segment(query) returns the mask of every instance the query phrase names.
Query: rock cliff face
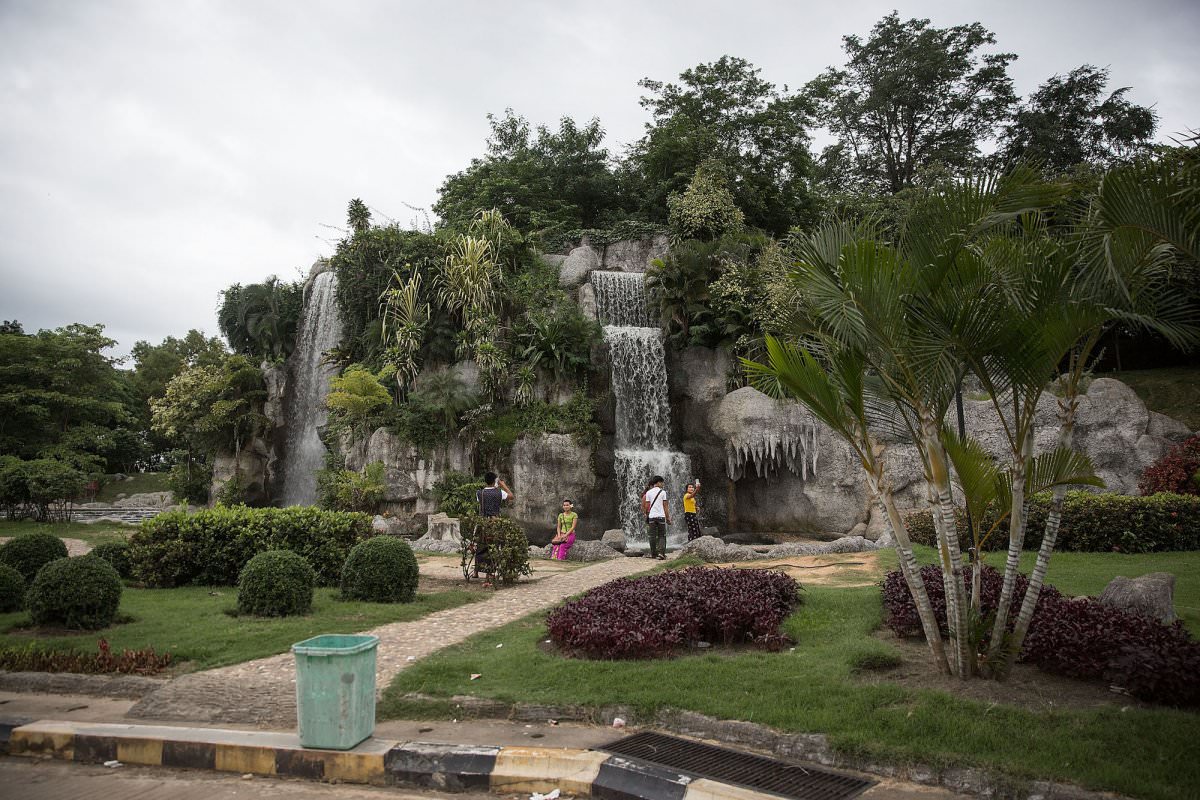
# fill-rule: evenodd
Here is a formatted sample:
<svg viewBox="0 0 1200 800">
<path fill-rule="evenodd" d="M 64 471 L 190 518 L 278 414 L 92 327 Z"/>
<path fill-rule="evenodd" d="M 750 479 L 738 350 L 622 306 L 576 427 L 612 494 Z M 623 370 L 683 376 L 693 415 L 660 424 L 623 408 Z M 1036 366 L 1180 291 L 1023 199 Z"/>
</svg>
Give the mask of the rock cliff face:
<svg viewBox="0 0 1200 800">
<path fill-rule="evenodd" d="M 388 488 L 384 498 L 391 511 L 426 513 L 436 510 L 432 492 L 433 485 L 449 470 L 472 472 L 470 452 L 458 439 L 449 440 L 439 448 L 427 453 L 400 439 L 385 428 L 378 428 L 367 439 L 343 444 L 346 469 L 361 470 L 367 465 L 377 461 L 383 463 Z"/>
<path fill-rule="evenodd" d="M 570 499 L 580 517 L 577 526 L 577 537 L 597 540 L 615 516 L 615 500 L 608 489 L 607 482 L 597 475 L 592 462 L 592 449 L 578 443 L 573 436 L 565 434 L 540 434 L 519 439 L 513 447 L 511 485 L 516 496 L 510 516 L 525 528 L 532 543 L 548 542 L 553 535 L 562 500 Z"/>
<path fill-rule="evenodd" d="M 681 390 L 680 402 L 693 405 L 693 416 L 704 412 L 712 436 L 692 439 L 706 452 L 708 469 L 724 455 L 728 528 L 773 533 L 837 533 L 855 530 L 875 539 L 882 530 L 878 520 L 871 519 L 870 497 L 858 462 L 849 446 L 799 404 L 777 402 L 751 388 L 743 388 L 714 400 L 712 390 L 699 392 L 708 402 L 699 402 L 696 379 L 676 383 Z M 1080 402 L 1073 447 L 1089 456 L 1110 491 L 1129 494 L 1137 492 L 1137 481 L 1142 471 L 1190 433 L 1182 423 L 1149 411 L 1133 391 L 1117 380 L 1095 379 Z M 888 442 L 884 457 L 902 509 L 921 507 L 926 491 L 916 447 L 903 441 Z M 986 400 L 965 400 L 964 407 L 965 428 L 996 458 L 1006 458 L 1007 445 L 993 404 Z M 1058 437 L 1057 398 L 1047 393 L 1039 401 L 1035 444 L 1038 452 L 1055 447 Z M 694 365 L 703 361 L 704 353 L 685 353 L 680 363 Z"/>
</svg>

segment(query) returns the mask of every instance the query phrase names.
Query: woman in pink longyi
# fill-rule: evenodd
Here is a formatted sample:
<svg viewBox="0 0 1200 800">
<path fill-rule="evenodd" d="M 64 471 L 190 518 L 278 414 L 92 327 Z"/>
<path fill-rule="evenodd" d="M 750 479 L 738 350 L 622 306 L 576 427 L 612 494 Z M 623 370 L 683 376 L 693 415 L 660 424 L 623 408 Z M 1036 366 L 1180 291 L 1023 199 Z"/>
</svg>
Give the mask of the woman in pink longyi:
<svg viewBox="0 0 1200 800">
<path fill-rule="evenodd" d="M 559 560 L 567 560 L 568 553 L 576 538 L 575 531 L 579 515 L 573 511 L 573 504 L 568 500 L 563 500 L 562 505 L 562 512 L 557 516 L 556 533 L 551 543 L 551 558 Z"/>
</svg>

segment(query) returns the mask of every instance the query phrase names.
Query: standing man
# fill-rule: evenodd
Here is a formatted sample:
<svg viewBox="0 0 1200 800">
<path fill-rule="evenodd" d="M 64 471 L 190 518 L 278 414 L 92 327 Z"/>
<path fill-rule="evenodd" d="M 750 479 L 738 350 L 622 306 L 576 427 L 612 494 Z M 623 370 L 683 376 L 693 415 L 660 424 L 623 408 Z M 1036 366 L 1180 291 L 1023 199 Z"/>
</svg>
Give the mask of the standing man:
<svg viewBox="0 0 1200 800">
<path fill-rule="evenodd" d="M 499 517 L 503 502 L 515 496 L 504 481 L 499 479 L 495 472 L 487 472 L 484 477 L 485 487 L 477 491 L 477 498 L 481 517 Z M 484 585 L 494 582 L 494 568 L 490 558 L 490 542 L 484 531 L 478 531 L 475 546 L 475 557 L 473 573 L 476 577 L 482 567 L 488 577 Z"/>
<path fill-rule="evenodd" d="M 645 514 L 647 523 L 649 544 L 651 557 L 660 560 L 666 560 L 666 530 L 671 520 L 666 491 L 664 487 L 664 479 L 660 476 L 654 476 L 651 480 L 648 488 L 642 498 L 642 508 Z"/>
<path fill-rule="evenodd" d="M 499 479 L 495 472 L 487 472 L 484 477 L 485 487 L 477 491 L 477 498 L 480 508 L 480 515 L 484 517 L 495 517 L 500 516 L 502 502 L 514 497 L 512 491 L 503 480 Z"/>
</svg>

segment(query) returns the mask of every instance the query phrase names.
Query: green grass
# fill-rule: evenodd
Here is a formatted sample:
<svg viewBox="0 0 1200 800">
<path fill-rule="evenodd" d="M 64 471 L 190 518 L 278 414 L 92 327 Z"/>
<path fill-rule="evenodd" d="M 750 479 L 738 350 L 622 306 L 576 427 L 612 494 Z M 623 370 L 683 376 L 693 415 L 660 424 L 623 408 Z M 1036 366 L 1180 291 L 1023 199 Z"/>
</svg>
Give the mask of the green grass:
<svg viewBox="0 0 1200 800">
<path fill-rule="evenodd" d="M 95 498 L 95 502 L 106 503 L 113 503 L 118 499 L 117 494 L 131 495 L 141 493 L 168 491 L 168 473 L 160 472 L 156 473 L 131 473 L 128 480 L 120 481 L 110 481 L 101 487 Z"/>
<path fill-rule="evenodd" d="M 286 652 L 292 643 L 320 634 L 360 632 L 388 623 L 410 621 L 437 611 L 484 599 L 487 595 L 458 590 L 419 595 L 412 604 L 386 604 L 338 601 L 336 588 L 316 589 L 312 613 L 303 617 L 275 618 L 233 617 L 224 612 L 236 607 L 237 590 L 233 587 L 188 587 L 172 589 L 124 589 L 119 612 L 133 619 L 101 631 L 55 636 L 32 635 L 33 631 L 19 627 L 30 624 L 27 612 L 0 614 L 0 646 L 19 646 L 34 643 L 60 649 L 94 650 L 100 637 L 106 638 L 114 649 L 154 647 L 157 652 L 170 652 L 176 660 L 189 662 L 192 669 L 206 669 Z"/>
<path fill-rule="evenodd" d="M 1095 377 L 1110 377 L 1122 381 L 1131 387 L 1150 410 L 1167 415 L 1183 422 L 1194 431 L 1200 429 L 1200 367 L 1173 367 L 1147 370 L 1137 370 L 1100 374 Z"/>
<path fill-rule="evenodd" d="M 1170 572 L 1176 576 L 1175 611 L 1195 637 L 1200 637 L 1200 551 L 1137 554 L 1058 552 L 1052 555 L 1046 581 L 1070 596 L 1099 595 L 1112 578 L 1119 575 L 1134 577 L 1154 572 Z M 936 563 L 936 549 L 916 544 L 914 549 L 919 562 Z M 1004 569 L 1005 552 L 986 552 L 984 562 L 998 569 Z M 895 569 L 897 565 L 895 550 L 889 549 L 880 553 L 880 562 L 888 569 Z M 1032 570 L 1036 557 L 1036 550 L 1022 553 L 1021 569 L 1026 575 Z"/>
<path fill-rule="evenodd" d="M 0 520 L 0 537 L 14 537 L 28 532 L 41 531 L 50 533 L 61 538 L 71 538 L 83 540 L 94 547 L 105 542 L 124 541 L 136 530 L 138 526 L 102 522 L 90 524 L 76 523 L 41 523 L 29 521 L 18 521 Z"/>
<path fill-rule="evenodd" d="M 538 648 L 546 633 L 543 614 L 533 615 L 440 652 L 400 673 L 385 693 L 379 709 L 380 718 L 461 716 L 448 697 L 469 694 L 509 702 L 603 706 L 626 704 L 645 716 L 667 708 L 691 710 L 724 719 L 753 721 L 784 731 L 825 733 L 840 752 L 873 759 L 996 769 L 1017 779 L 1063 780 L 1157 800 L 1185 796 L 1200 784 L 1200 764 L 1192 752 L 1200 727 L 1200 715 L 1171 709 L 1111 708 L 1038 712 L 1010 706 L 980 704 L 941 691 L 909 689 L 886 683 L 867 684 L 855 679 L 855 667 L 889 660 L 897 650 L 871 635 L 881 622 L 881 604 L 877 588 L 809 587 L 802 608 L 784 624 L 797 643 L 795 651 L 773 654 L 754 651 L 715 653 L 644 662 L 596 662 L 564 658 Z M 1066 570 L 1062 577 L 1087 583 L 1095 578 L 1091 569 Z M 440 701 L 422 706 L 401 696 L 410 692 L 429 694 Z"/>
</svg>

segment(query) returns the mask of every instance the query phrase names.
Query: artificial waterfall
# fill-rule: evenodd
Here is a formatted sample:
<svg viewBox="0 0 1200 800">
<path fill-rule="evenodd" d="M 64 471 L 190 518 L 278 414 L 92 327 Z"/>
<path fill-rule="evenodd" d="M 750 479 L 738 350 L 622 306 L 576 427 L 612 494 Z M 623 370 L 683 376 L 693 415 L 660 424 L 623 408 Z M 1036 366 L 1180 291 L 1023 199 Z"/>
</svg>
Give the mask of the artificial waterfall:
<svg viewBox="0 0 1200 800">
<path fill-rule="evenodd" d="M 285 506 L 314 504 L 317 498 L 317 472 L 325 467 L 326 449 L 318 433 L 328 420 L 325 400 L 330 388 L 330 379 L 338 373 L 338 366 L 327 363 L 325 354 L 341 342 L 342 326 L 336 303 L 337 281 L 335 272 L 326 271 L 317 275 L 310 284 L 298 329 L 296 345 L 288 363 L 286 433 L 281 499 Z"/>
<path fill-rule="evenodd" d="M 616 418 L 615 467 L 619 494 L 621 526 L 630 542 L 646 542 L 646 533 L 640 500 L 652 475 L 664 477 L 672 518 L 668 538 L 669 544 L 679 545 L 686 537 L 682 508 L 682 496 L 688 482 L 692 480 L 690 460 L 687 455 L 670 449 L 671 423 L 663 332 L 653 324 L 641 273 L 593 271 L 589 279 L 595 292 L 598 314 L 606 341 L 609 345 Z"/>
</svg>

